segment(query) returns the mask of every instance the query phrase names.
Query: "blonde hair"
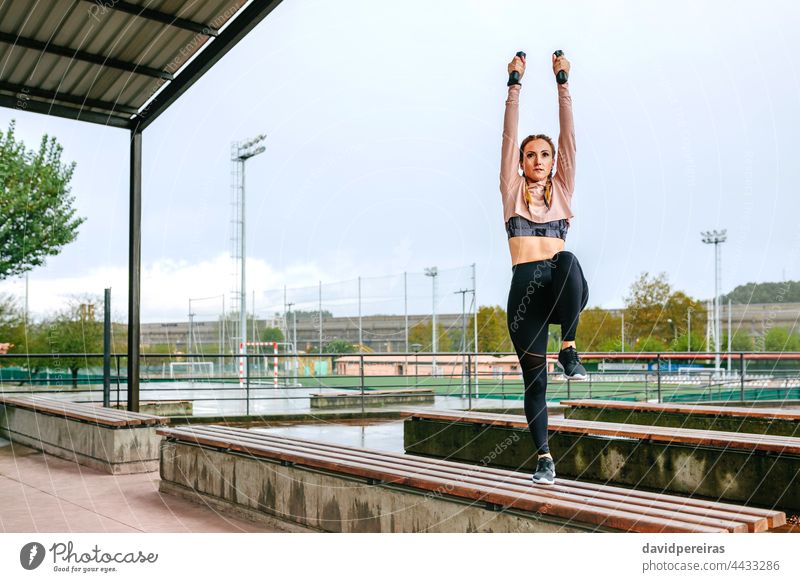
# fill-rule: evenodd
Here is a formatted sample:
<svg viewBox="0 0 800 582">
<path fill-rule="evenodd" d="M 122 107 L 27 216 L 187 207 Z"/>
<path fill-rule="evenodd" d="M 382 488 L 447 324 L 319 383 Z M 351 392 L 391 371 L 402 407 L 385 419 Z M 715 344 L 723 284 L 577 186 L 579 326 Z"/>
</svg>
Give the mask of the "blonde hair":
<svg viewBox="0 0 800 582">
<path fill-rule="evenodd" d="M 556 150 L 555 146 L 551 138 L 544 134 L 534 134 L 526 137 L 521 143 L 519 151 L 519 160 L 522 165 L 525 146 L 531 141 L 537 139 L 541 139 L 545 141 L 549 144 L 553 158 L 555 158 Z M 553 173 L 551 168 L 551 171 L 547 178 L 544 194 L 544 200 L 548 209 L 550 208 L 552 196 L 552 177 Z M 526 203 L 529 205 L 533 202 L 526 182 L 525 197 Z"/>
</svg>

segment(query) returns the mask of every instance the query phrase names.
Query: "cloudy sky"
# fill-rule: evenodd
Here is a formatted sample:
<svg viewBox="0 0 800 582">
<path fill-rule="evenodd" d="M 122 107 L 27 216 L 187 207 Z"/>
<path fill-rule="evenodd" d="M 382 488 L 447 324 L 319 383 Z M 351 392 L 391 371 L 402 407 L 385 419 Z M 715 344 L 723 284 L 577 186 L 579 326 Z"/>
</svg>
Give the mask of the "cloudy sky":
<svg viewBox="0 0 800 582">
<path fill-rule="evenodd" d="M 286 0 L 144 133 L 142 319 L 148 321 L 186 319 L 189 298 L 213 297 L 192 304 L 200 319 L 214 316 L 234 285 L 230 261 L 230 144 L 265 132 L 267 152 L 247 162 L 248 284 L 259 316 L 282 309 L 284 284 L 297 308 L 316 309 L 319 281 L 323 282 L 323 307 L 343 316 L 357 313 L 358 276 L 362 277 L 364 313 L 403 313 L 403 272 L 408 272 L 409 311 L 429 312 L 432 292 L 424 267 L 439 267 L 437 311 L 460 312 L 460 289 L 472 288 L 470 264 L 476 264 L 478 304 L 506 305 L 511 266 L 498 189 L 499 158 L 507 63 L 519 49 L 528 53 L 528 65 L 521 96 L 520 133 L 558 134 L 556 88 L 551 69 L 551 52 L 561 48 L 570 60 L 577 143 L 577 179 L 568 249 L 578 255 L 590 286 L 590 306 L 620 307 L 629 286 L 642 271 L 667 272 L 672 286 L 704 299 L 713 295 L 713 252 L 699 237 L 702 230 L 727 228 L 728 240 L 723 247 L 723 290 L 752 281 L 800 280 L 800 166 L 796 161 L 800 131 L 799 12 L 797 2 L 634 2 L 423 2 Z M 0 108 L 1 127 L 15 117 L 18 135 L 34 148 L 46 132 L 64 144 L 64 158 L 78 162 L 72 187 L 80 215 L 86 218 L 77 241 L 30 275 L 30 309 L 38 317 L 61 307 L 68 296 L 112 287 L 115 315 L 126 318 L 128 133 L 121 130 Z M 22 296 L 24 286 L 20 278 L 0 282 L 0 290 Z"/>
</svg>

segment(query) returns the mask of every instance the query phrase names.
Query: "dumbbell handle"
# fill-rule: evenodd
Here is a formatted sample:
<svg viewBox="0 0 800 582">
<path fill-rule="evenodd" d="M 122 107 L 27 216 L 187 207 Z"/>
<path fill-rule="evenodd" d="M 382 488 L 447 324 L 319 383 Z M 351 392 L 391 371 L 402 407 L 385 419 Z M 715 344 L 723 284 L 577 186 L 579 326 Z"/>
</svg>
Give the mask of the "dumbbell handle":
<svg viewBox="0 0 800 582">
<path fill-rule="evenodd" d="M 507 81 L 507 86 L 515 85 L 520 84 L 519 79 L 519 73 L 516 71 L 512 71 L 509 76 L 508 83 Z M 522 51 L 516 53 L 517 57 L 525 58 L 526 54 Z"/>
<path fill-rule="evenodd" d="M 566 71 L 561 70 L 556 74 L 556 79 L 558 84 L 562 84 L 566 83 L 568 79 L 568 75 Z M 555 57 L 559 57 L 563 55 L 563 50 L 557 50 L 554 53 Z"/>
</svg>

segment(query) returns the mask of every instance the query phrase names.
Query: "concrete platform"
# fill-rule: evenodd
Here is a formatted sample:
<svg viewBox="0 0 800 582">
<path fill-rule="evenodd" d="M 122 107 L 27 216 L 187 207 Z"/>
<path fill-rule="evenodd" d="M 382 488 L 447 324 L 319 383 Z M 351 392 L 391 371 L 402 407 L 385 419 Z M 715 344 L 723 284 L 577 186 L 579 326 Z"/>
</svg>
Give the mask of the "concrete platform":
<svg viewBox="0 0 800 582">
<path fill-rule="evenodd" d="M 367 391 L 362 394 L 358 391 L 313 393 L 310 396 L 310 407 L 314 409 L 335 408 L 343 408 L 359 406 L 363 401 L 365 408 L 403 405 L 410 404 L 434 404 L 435 396 L 433 389 L 407 389 L 403 390 Z"/>
<path fill-rule="evenodd" d="M 291 531 L 280 524 L 260 525 L 223 515 L 207 506 L 160 494 L 158 473 L 112 475 L 0 439 L 0 533 L 90 533 L 95 532 L 200 533 L 255 532 L 262 533 Z"/>
<path fill-rule="evenodd" d="M 800 456 L 796 454 L 750 450 L 735 445 L 715 446 L 685 442 L 660 442 L 653 440 L 601 434 L 582 434 L 553 429 L 552 421 L 548 441 L 556 463 L 557 474 L 564 477 L 592 482 L 615 484 L 644 490 L 677 494 L 781 510 L 795 515 L 800 510 Z M 520 426 L 493 426 L 476 422 L 409 418 L 404 422 L 405 452 L 458 461 L 476 463 L 486 462 L 491 466 L 528 471 L 535 470 L 537 459 L 536 451 L 524 418 L 509 417 L 509 422 Z"/>
<path fill-rule="evenodd" d="M 152 472 L 158 469 L 158 446 L 160 439 L 156 434 L 156 425 L 141 425 L 114 427 L 73 418 L 40 412 L 10 405 L 0 406 L 0 436 L 19 444 L 31 447 L 47 453 L 113 474 Z M 94 407 L 89 405 L 81 405 L 90 411 Z"/>
<path fill-rule="evenodd" d="M 235 516 L 272 523 L 275 517 L 300 524 L 316 531 L 374 533 L 447 532 L 451 533 L 498 532 L 556 533 L 561 532 L 606 532 L 615 530 L 533 512 L 510 510 L 499 511 L 478 503 L 449 495 L 444 487 L 441 491 L 424 491 L 396 484 L 371 482 L 363 478 L 216 450 L 187 443 L 163 440 L 160 491 L 210 506 Z"/>
<path fill-rule="evenodd" d="M 139 412 L 142 413 L 166 417 L 179 416 L 193 416 L 193 402 L 189 400 L 163 400 L 161 401 L 141 401 L 139 404 Z M 127 404 L 113 404 L 112 408 L 123 410 L 127 410 Z"/>
</svg>

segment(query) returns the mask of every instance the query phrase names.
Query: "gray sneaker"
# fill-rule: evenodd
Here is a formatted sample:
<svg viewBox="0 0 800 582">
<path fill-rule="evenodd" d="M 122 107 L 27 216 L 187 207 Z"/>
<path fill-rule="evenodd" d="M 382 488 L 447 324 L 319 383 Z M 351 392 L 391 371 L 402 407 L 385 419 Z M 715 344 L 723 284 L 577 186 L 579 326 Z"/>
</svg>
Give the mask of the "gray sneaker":
<svg viewBox="0 0 800 582">
<path fill-rule="evenodd" d="M 564 372 L 565 377 L 572 380 L 585 380 L 588 376 L 587 372 L 580 361 L 580 358 L 576 349 L 570 346 L 561 350 L 558 356 L 558 361 Z"/>
<path fill-rule="evenodd" d="M 533 474 L 532 479 L 533 483 L 538 484 L 553 485 L 556 474 L 555 471 L 555 465 L 553 459 L 547 457 L 543 457 L 538 460 L 536 472 Z"/>
</svg>

